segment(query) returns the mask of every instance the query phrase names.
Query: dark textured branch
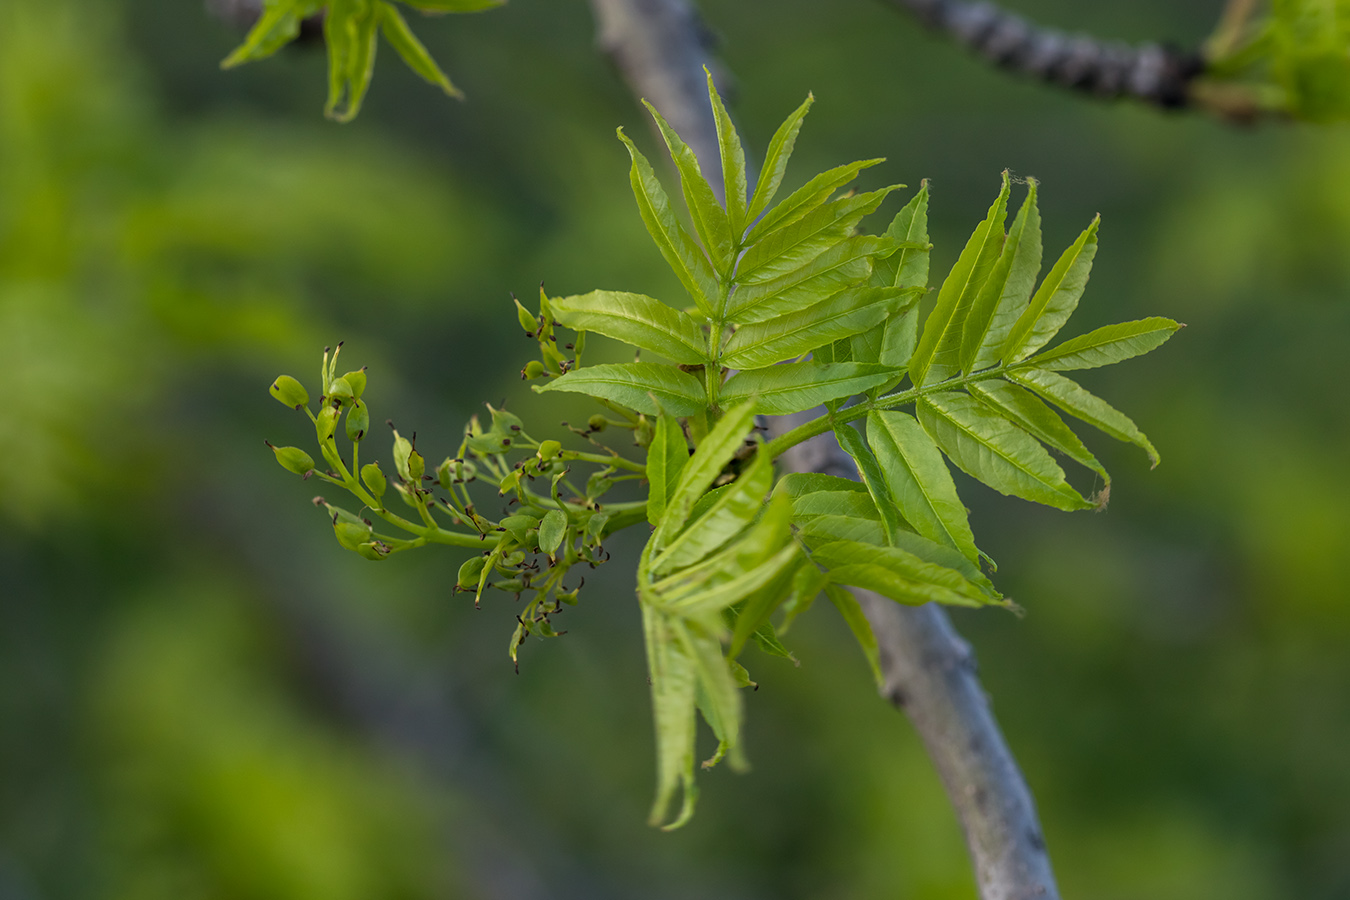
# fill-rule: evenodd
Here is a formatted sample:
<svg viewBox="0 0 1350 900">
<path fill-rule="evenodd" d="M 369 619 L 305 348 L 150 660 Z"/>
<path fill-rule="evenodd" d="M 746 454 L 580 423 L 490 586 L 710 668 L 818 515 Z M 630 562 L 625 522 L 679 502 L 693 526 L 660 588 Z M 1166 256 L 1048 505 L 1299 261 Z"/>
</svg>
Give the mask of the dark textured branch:
<svg viewBox="0 0 1350 900">
<path fill-rule="evenodd" d="M 1086 35 L 1072 35 L 1037 25 L 992 3 L 961 0 L 887 0 L 891 5 L 909 10 L 931 28 L 943 33 L 993 63 L 1040 80 L 1084 91 L 1103 98 L 1127 97 L 1165 108 L 1179 108 L 1191 105 L 1191 82 L 1205 70 L 1201 55 L 1154 43 L 1134 45 L 1102 41 Z"/>
<path fill-rule="evenodd" d="M 994 900 L 1055 900 L 1058 894 L 1032 798 L 991 713 L 976 674 L 971 649 L 954 631 L 945 613 L 935 605 L 907 609 L 874 594 L 859 591 L 859 598 L 878 639 L 885 678 L 884 695 L 908 714 L 922 738 L 945 785 L 967 838 L 982 899 Z M 613 56 L 634 93 L 652 101 L 686 139 L 702 161 L 718 160 L 715 131 L 701 73 L 709 52 L 696 16 L 687 0 L 592 0 L 604 48 Z M 813 471 L 857 477 L 852 463 L 828 434 L 796 446 L 784 459 L 795 471 Z"/>
</svg>

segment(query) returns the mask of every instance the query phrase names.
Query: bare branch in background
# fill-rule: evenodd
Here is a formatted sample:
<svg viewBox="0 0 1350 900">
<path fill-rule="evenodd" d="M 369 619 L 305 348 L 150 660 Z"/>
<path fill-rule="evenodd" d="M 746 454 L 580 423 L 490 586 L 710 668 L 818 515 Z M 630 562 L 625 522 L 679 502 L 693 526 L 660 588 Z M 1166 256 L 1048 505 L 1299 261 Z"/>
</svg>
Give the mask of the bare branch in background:
<svg viewBox="0 0 1350 900">
<path fill-rule="evenodd" d="M 1072 35 L 1039 25 L 988 2 L 967 2 L 963 0 L 887 0 L 889 4 L 909 11 L 935 31 L 939 31 L 993 63 L 1037 79 L 1090 93 L 1102 98 L 1129 98 L 1167 109 L 1192 106 L 1191 84 L 1205 69 L 1202 55 L 1151 42 L 1137 45 L 1104 41 L 1085 35 Z"/>
<path fill-rule="evenodd" d="M 906 609 L 887 599 L 859 590 L 858 595 L 878 640 L 885 679 L 884 696 L 910 716 L 943 780 L 965 834 L 983 900 L 1055 900 L 1058 894 L 1032 797 L 990 711 L 968 645 L 957 635 L 944 611 L 933 605 Z M 633 92 L 653 102 L 704 161 L 720 159 L 702 71 L 709 62 L 704 30 L 688 0 L 592 0 L 603 47 L 613 56 Z M 789 469 L 857 477 L 853 464 L 829 435 L 799 445 L 783 457 Z M 706 173 L 714 185 L 721 183 L 714 173 Z"/>
</svg>

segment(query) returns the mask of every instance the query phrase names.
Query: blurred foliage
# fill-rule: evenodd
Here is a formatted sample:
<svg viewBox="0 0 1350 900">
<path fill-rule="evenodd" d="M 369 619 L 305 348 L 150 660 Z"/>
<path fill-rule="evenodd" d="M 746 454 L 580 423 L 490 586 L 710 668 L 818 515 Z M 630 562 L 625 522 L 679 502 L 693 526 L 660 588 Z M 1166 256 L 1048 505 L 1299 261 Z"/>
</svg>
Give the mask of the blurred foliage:
<svg viewBox="0 0 1350 900">
<path fill-rule="evenodd" d="M 449 596 L 459 559 L 409 554 L 376 568 L 333 547 L 297 484 L 294 504 L 276 499 L 279 474 L 257 438 L 284 434 L 288 413 L 259 395 L 278 370 L 310 371 L 311 349 L 357 333 L 389 414 L 426 425 L 420 440 L 450 443 L 480 397 L 501 398 L 533 348 L 516 331 L 507 292 L 564 294 L 600 286 L 669 294 L 675 285 L 633 229 L 615 124 L 642 138 L 642 114 L 596 52 L 584 5 L 525 0 L 423 35 L 434 58 L 454 60 L 471 103 L 451 104 L 396 68 L 377 79 L 364 115 L 347 130 L 317 122 L 324 56 L 299 46 L 223 77 L 215 64 L 239 37 L 179 0 L 13 0 L 0 6 L 0 329 L 7 382 L 0 509 L 0 896 L 316 896 L 335 889 L 321 868 L 338 853 L 357 887 L 379 878 L 404 896 L 650 898 L 973 897 L 969 862 L 939 783 L 905 720 L 876 698 L 847 631 L 822 610 L 793 644 L 802 667 L 763 665 L 745 739 L 754 777 L 713 772 L 696 824 L 673 836 L 638 829 L 651 781 L 645 677 L 622 545 L 586 588 L 616 601 L 577 609 L 573 635 L 535 649 L 517 679 L 500 652 L 510 614 Z M 1082 520 L 971 490 L 972 519 L 1026 617 L 957 616 L 976 646 L 995 707 L 1036 793 L 1065 895 L 1124 900 L 1337 900 L 1349 894 L 1350 603 L 1339 566 L 1350 534 L 1348 359 L 1342 348 L 1350 327 L 1350 134 L 1338 127 L 1235 132 L 1208 122 L 1079 100 L 1005 77 L 873 2 L 704 4 L 739 87 L 732 109 L 751 154 L 808 89 L 819 97 L 813 140 L 796 151 L 804 174 L 859 155 L 891 157 L 865 189 L 925 174 L 943 211 L 932 223 L 937 268 L 948 267 L 1003 167 L 1042 179 L 1047 223 L 1083 222 L 1099 211 L 1107 249 L 1096 262 L 1084 328 L 1164 309 L 1191 325 L 1167 353 L 1086 383 L 1136 415 L 1167 458 L 1155 472 L 1105 441 L 1089 444 L 1115 476 L 1110 511 Z M 1024 2 L 1018 11 L 1092 32 L 1193 44 L 1212 26 L 1220 4 Z M 516 413 L 556 420 L 580 410 L 543 396 Z M 1067 245 L 1074 233 L 1051 224 L 1046 243 Z"/>
</svg>

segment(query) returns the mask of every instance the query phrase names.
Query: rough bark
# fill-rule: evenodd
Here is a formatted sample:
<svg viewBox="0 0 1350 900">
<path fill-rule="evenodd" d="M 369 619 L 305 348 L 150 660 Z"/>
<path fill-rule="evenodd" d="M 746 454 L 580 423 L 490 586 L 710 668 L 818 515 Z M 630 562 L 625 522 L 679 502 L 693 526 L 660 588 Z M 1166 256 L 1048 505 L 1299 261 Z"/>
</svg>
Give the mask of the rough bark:
<svg viewBox="0 0 1350 900">
<path fill-rule="evenodd" d="M 1055 900 L 1058 894 L 1032 797 L 991 712 L 976 673 L 972 651 L 956 633 L 944 611 L 933 605 L 907 609 L 875 594 L 859 590 L 858 597 L 878 639 L 885 681 L 882 695 L 908 714 L 921 736 L 949 794 L 970 849 L 981 897 L 985 900 Z M 709 53 L 696 13 L 687 0 L 592 0 L 603 48 L 612 55 L 634 93 L 651 101 L 680 131 L 702 161 L 718 160 L 715 131 L 702 75 Z M 852 463 L 827 434 L 794 448 L 784 459 L 788 469 L 857 477 Z"/>
</svg>

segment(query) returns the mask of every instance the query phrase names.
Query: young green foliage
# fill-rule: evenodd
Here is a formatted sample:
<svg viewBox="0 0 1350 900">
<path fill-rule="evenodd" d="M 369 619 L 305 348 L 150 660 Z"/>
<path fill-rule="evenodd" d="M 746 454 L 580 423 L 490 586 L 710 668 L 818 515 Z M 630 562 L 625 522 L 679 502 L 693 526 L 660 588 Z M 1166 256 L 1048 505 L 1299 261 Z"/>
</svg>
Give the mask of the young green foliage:
<svg viewBox="0 0 1350 900">
<path fill-rule="evenodd" d="M 359 112 L 372 77 L 379 34 L 417 75 L 453 97 L 462 98 L 462 92 L 451 82 L 413 32 L 396 5 L 388 0 L 266 0 L 263 12 L 242 43 L 220 64 L 226 69 L 270 56 L 298 37 L 303 20 L 321 16 L 329 63 L 328 90 L 325 115 L 339 122 L 350 122 Z M 424 14 L 476 12 L 500 6 L 507 0 L 401 0 L 404 4 Z"/>
<path fill-rule="evenodd" d="M 996 490 L 1067 511 L 1104 505 L 1110 476 L 1052 405 L 1158 457 L 1132 421 L 1060 373 L 1117 362 L 1156 348 L 1181 326 L 1161 317 L 1109 326 L 1047 348 L 1075 309 L 1090 275 L 1098 228 L 1095 220 L 1037 285 L 1043 247 L 1035 181 L 1005 232 L 1012 181 L 1005 172 L 996 200 L 948 274 L 926 319 L 918 314 L 929 276 L 928 186 L 922 186 L 878 236 L 857 229 L 895 187 L 835 196 L 876 159 L 835 167 L 773 204 L 810 100 L 775 135 L 751 195 L 741 143 L 710 79 L 727 200 L 719 204 L 688 145 L 652 110 L 679 177 L 693 232 L 686 229 L 649 161 L 621 131 L 640 218 L 689 297 L 663 298 L 609 290 L 540 299 L 537 314 L 517 302 L 515 315 L 540 354 L 521 370 L 535 391 L 585 395 L 601 406 L 580 438 L 611 428 L 631 435 L 646 459 L 566 448 L 557 440 L 535 441 L 514 415 L 489 407 L 491 425 L 471 420 L 459 451 L 429 474 L 413 439 L 395 434 L 393 487 L 418 518 L 397 517 L 384 506 L 386 479 L 377 466 L 358 470 L 356 455 L 367 425 L 364 371 L 336 377 L 335 361 L 325 358 L 318 414 L 294 379 L 278 378 L 271 391 L 284 405 L 303 408 L 315 422 L 327 473 L 293 447 L 276 451 L 284 468 L 338 484 L 405 537 L 375 531 L 374 524 L 326 504 L 340 544 L 374 560 L 429 542 L 479 550 L 459 569 L 458 586 L 480 597 L 486 587 L 534 594 L 511 640 L 512 657 L 527 635 L 555 636 L 549 617 L 578 597 L 560 585 L 570 566 L 603 562 L 602 538 L 644 521 L 652 530 L 636 567 L 657 739 L 657 788 L 650 821 L 669 829 L 685 824 L 696 808 L 697 717 L 705 719 L 718 743 L 705 765 L 743 765 L 741 688 L 752 684 L 739 656 L 750 642 L 771 656 L 794 659 L 779 638 L 823 591 L 854 633 L 873 672 L 881 678 L 877 642 L 848 587 L 870 590 L 900 603 L 1012 607 L 989 579 L 948 463 Z M 809 473 L 774 477 L 774 459 L 796 443 L 832 431 L 856 463 L 862 482 Z M 666 360 L 587 365 L 581 353 L 590 334 Z M 822 415 L 765 443 L 755 417 L 798 412 L 825 404 Z M 477 476 L 513 499 L 495 520 L 467 489 Z M 1086 468 L 1102 487 L 1092 500 L 1079 493 L 1050 450 Z M 597 502 L 618 481 L 646 488 L 641 500 Z M 344 414 L 354 457 L 348 470 L 333 437 Z M 582 489 L 568 467 L 584 463 L 597 467 Z"/>
</svg>

